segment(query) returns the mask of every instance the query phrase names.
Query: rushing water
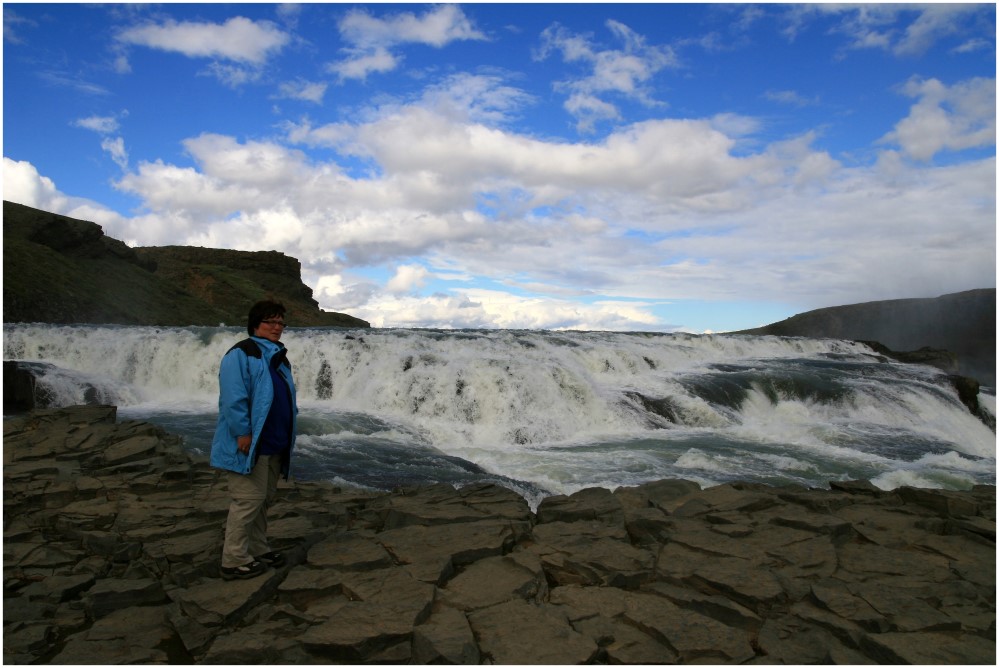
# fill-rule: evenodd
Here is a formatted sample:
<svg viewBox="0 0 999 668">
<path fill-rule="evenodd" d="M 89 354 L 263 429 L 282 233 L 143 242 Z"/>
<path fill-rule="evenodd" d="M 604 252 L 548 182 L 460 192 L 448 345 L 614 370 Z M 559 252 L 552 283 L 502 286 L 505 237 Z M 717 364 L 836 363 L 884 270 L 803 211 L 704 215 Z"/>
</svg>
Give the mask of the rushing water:
<svg viewBox="0 0 999 668">
<path fill-rule="evenodd" d="M 383 489 L 410 483 L 499 481 L 532 500 L 593 486 L 612 488 L 679 476 L 708 486 L 736 479 L 826 487 L 828 480 L 869 479 L 884 489 L 907 485 L 961 489 L 977 483 L 995 484 L 995 434 L 963 406 L 942 372 L 930 367 L 887 362 L 856 342 L 773 337 L 589 332 L 290 329 L 283 337 L 293 364 L 301 409 L 294 473 L 299 479 L 328 479 L 344 485 Z M 246 333 L 239 328 L 18 325 L 4 325 L 4 358 L 44 363 L 42 385 L 60 406 L 93 401 L 118 405 L 120 418 L 147 419 L 183 436 L 191 450 L 206 453 L 216 420 L 218 363 L 225 351 Z M 995 394 L 982 393 L 979 401 L 995 414 Z"/>
</svg>

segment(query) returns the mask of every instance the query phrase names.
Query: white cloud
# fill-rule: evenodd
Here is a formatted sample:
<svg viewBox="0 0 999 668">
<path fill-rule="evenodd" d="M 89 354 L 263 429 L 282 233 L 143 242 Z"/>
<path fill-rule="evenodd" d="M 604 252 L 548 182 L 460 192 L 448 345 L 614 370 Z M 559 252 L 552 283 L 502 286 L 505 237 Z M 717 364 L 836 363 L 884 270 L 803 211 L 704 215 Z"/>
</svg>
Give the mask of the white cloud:
<svg viewBox="0 0 999 668">
<path fill-rule="evenodd" d="M 918 160 L 931 160 L 939 151 L 994 147 L 996 138 L 996 94 L 995 79 L 975 78 L 949 87 L 936 79 L 912 79 L 902 89 L 903 94 L 917 99 L 908 116 L 900 121 L 881 141 L 898 144 L 905 153 Z"/>
<path fill-rule="evenodd" d="M 18 14 L 9 6 L 3 8 L 3 39 L 5 43 L 14 44 L 22 44 L 24 41 L 19 34 L 20 28 L 25 27 L 33 28 L 37 27 L 37 23 Z"/>
<path fill-rule="evenodd" d="M 210 62 L 199 75 L 206 76 L 212 76 L 228 87 L 236 89 L 243 85 L 261 80 L 262 72 L 259 68 L 247 67 L 235 64 L 218 62 Z"/>
<path fill-rule="evenodd" d="M 629 125 L 598 143 L 561 143 L 540 140 L 473 123 L 459 125 L 415 105 L 356 128 L 353 143 L 391 174 L 424 175 L 424 183 L 439 187 L 442 197 L 453 193 L 448 187 L 457 186 L 514 195 L 521 191 L 526 206 L 552 203 L 584 189 L 594 193 L 621 190 L 672 201 L 679 206 L 702 206 L 695 199 L 732 186 L 737 181 L 761 176 L 769 159 L 762 156 L 736 157 L 732 153 L 736 141 L 715 129 L 711 121 L 657 120 Z M 447 198 L 441 204 L 451 207 L 453 199 Z"/>
<path fill-rule="evenodd" d="M 917 55 L 923 53 L 939 40 L 959 32 L 961 28 L 955 19 L 968 12 L 968 8 L 954 3 L 938 3 L 924 6 L 915 20 L 906 29 L 904 35 L 894 46 L 894 52 L 898 55 Z"/>
<path fill-rule="evenodd" d="M 818 97 L 808 97 L 803 95 L 796 91 L 790 90 L 772 90 L 764 93 L 764 97 L 769 100 L 782 104 L 798 107 L 803 107 L 815 105 L 819 102 Z"/>
<path fill-rule="evenodd" d="M 74 121 L 73 125 L 105 135 L 117 132 L 119 125 L 118 119 L 114 117 L 103 116 L 92 116 Z"/>
<path fill-rule="evenodd" d="M 404 296 L 383 296 L 352 312 L 375 326 L 467 328 L 490 328 L 497 327 L 506 329 L 655 330 L 662 329 L 666 324 L 647 311 L 647 304 L 610 300 L 589 304 L 566 300 L 519 296 L 500 291 L 490 290 L 460 289 L 447 295 L 437 294 L 424 297 Z"/>
<path fill-rule="evenodd" d="M 60 71 L 47 70 L 39 72 L 39 77 L 44 81 L 54 86 L 72 89 L 72 90 L 89 95 L 102 96 L 110 95 L 110 91 L 105 87 L 82 79 L 75 75 L 70 75 Z"/>
<path fill-rule="evenodd" d="M 395 294 L 403 294 L 411 292 L 420 288 L 426 283 L 429 273 L 426 268 L 420 265 L 401 265 L 396 270 L 395 274 L 387 283 L 385 288 L 388 293 Z"/>
<path fill-rule="evenodd" d="M 122 170 L 126 170 L 128 166 L 128 154 L 122 137 L 110 137 L 110 135 L 118 131 L 120 125 L 118 119 L 113 116 L 92 116 L 80 119 L 73 122 L 74 126 L 94 131 L 102 136 L 101 147 Z M 122 112 L 122 115 L 127 115 L 127 112 Z"/>
<path fill-rule="evenodd" d="M 759 119 L 753 117 L 732 113 L 720 113 L 713 116 L 709 119 L 711 128 L 733 138 L 739 138 L 754 134 L 760 131 L 763 125 Z"/>
<path fill-rule="evenodd" d="M 420 16 L 407 12 L 376 18 L 365 10 L 355 9 L 347 13 L 339 23 L 339 28 L 342 38 L 359 48 L 383 47 L 409 43 L 442 47 L 453 41 L 466 40 L 481 40 L 486 38 L 464 14 L 458 5 L 447 4 L 434 7 Z"/>
<path fill-rule="evenodd" d="M 186 57 L 212 59 L 204 72 L 219 79 L 224 84 L 234 88 L 260 79 L 262 70 L 268 59 L 282 50 L 292 38 L 271 21 L 253 21 L 239 16 L 228 19 L 223 24 L 169 20 L 160 24 L 148 23 L 123 29 L 116 35 L 117 53 L 115 61 L 115 70 L 126 74 L 132 70 L 123 49 L 126 45 L 139 46 L 182 54 Z"/>
<path fill-rule="evenodd" d="M 254 201 L 262 199 L 255 190 L 209 177 L 193 168 L 170 165 L 158 160 L 154 162 L 140 162 L 136 171 L 129 172 L 116 182 L 116 187 L 124 192 L 133 194 L 141 199 L 144 206 L 160 215 L 166 215 L 172 211 L 178 211 L 197 220 L 203 220 L 207 227 L 218 217 L 226 218 L 244 207 L 258 206 Z M 177 239 L 185 239 L 184 235 L 178 232 Z M 147 243 L 160 243 L 158 238 Z"/>
<path fill-rule="evenodd" d="M 953 49 L 953 52 L 960 54 L 984 50 L 990 50 L 994 48 L 993 43 L 988 40 L 980 38 L 971 38 L 964 42 L 963 42 Z"/>
<path fill-rule="evenodd" d="M 49 178 L 41 175 L 34 166 L 25 161 L 16 161 L 4 156 L 2 181 L 3 199 L 46 211 L 79 219 L 98 223 L 104 227 L 106 233 L 126 241 L 131 240 L 124 234 L 125 226 L 125 219 L 115 212 L 87 199 L 70 196 L 58 190 L 53 181 Z"/>
<path fill-rule="evenodd" d="M 342 150 L 346 152 L 351 152 L 343 147 L 348 146 L 355 133 L 352 125 L 345 123 L 332 123 L 316 128 L 307 117 L 298 122 L 284 122 L 282 127 L 286 133 L 286 139 L 293 145 L 304 145 L 310 147 L 324 147 Z"/>
<path fill-rule="evenodd" d="M 680 282 L 701 293 L 746 298 L 756 289 L 761 294 L 781 294 L 790 301 L 817 306 L 910 296 L 914 294 L 935 295 L 980 286 L 995 270 L 995 159 L 943 168 L 914 168 L 904 162 L 888 160 L 871 168 L 840 169 L 814 187 L 783 189 L 750 210 L 734 212 L 721 220 L 731 230 L 723 236 L 698 235 L 661 242 L 677 255 L 708 260 L 686 268 L 700 286 L 687 279 Z"/>
<path fill-rule="evenodd" d="M 286 25 L 293 28 L 297 26 L 303 10 L 302 4 L 298 3 L 282 3 L 277 5 L 275 11 L 280 21 Z"/>
<path fill-rule="evenodd" d="M 564 104 L 564 108 L 573 116 L 579 119 L 577 129 L 584 132 L 589 132 L 594 130 L 597 123 L 601 121 L 608 121 L 619 120 L 621 116 L 617 107 L 613 104 L 602 100 L 593 94 L 581 92 L 573 92 Z"/>
<path fill-rule="evenodd" d="M 262 65 L 272 54 L 281 50 L 291 38 L 271 22 L 265 21 L 256 22 L 244 17 L 232 17 L 223 24 L 167 21 L 159 25 L 151 23 L 122 30 L 117 36 L 117 40 L 123 43 L 178 53 L 194 58 L 215 58 L 253 65 Z"/>
<path fill-rule="evenodd" d="M 609 20 L 605 25 L 622 45 L 621 49 L 601 49 L 591 44 L 587 37 L 575 34 L 558 24 L 547 27 L 541 35 L 542 42 L 535 56 L 540 61 L 558 50 L 566 63 L 581 63 L 589 69 L 585 76 L 556 83 L 556 89 L 566 91 L 569 96 L 565 105 L 570 114 L 577 118 L 579 130 L 590 131 L 598 121 L 620 118 L 616 106 L 601 96 L 608 94 L 619 95 L 651 106 L 659 103 L 653 99 L 647 84 L 663 68 L 678 66 L 678 60 L 671 47 L 648 45 L 644 37 L 620 22 Z"/>
<path fill-rule="evenodd" d="M 394 70 L 398 65 L 399 59 L 383 47 L 376 47 L 367 51 L 352 51 L 348 58 L 327 65 L 327 70 L 339 76 L 341 80 L 350 79 L 357 79 L 364 80 L 371 73 L 384 73 Z"/>
<path fill-rule="evenodd" d="M 356 9 L 349 11 L 338 23 L 341 38 L 351 46 L 343 50 L 348 56 L 342 60 L 328 64 L 328 70 L 337 74 L 343 79 L 365 79 L 370 73 L 382 73 L 396 69 L 402 58 L 391 51 L 393 47 L 409 44 L 420 44 L 441 48 L 454 41 L 486 39 L 485 35 L 478 31 L 459 6 L 449 4 L 436 6 L 419 16 L 407 11 L 382 17 L 375 17 L 366 10 Z"/>
<path fill-rule="evenodd" d="M 314 296 L 326 310 L 355 312 L 357 308 L 362 308 L 380 293 L 376 284 L 366 281 L 359 281 L 349 282 L 346 274 L 322 274 L 303 269 L 303 279 L 307 281 L 309 276 L 316 276 L 310 284 L 315 285 Z"/>
<path fill-rule="evenodd" d="M 348 122 L 315 127 L 308 121 L 286 126 L 283 139 L 245 140 L 209 132 L 183 141 L 191 166 L 145 160 L 123 175 L 116 187 L 140 199 L 143 215 L 110 221 L 108 233 L 133 243 L 278 250 L 300 259 L 322 308 L 348 311 L 377 325 L 413 326 L 653 329 L 667 326 L 654 314 L 658 304 L 669 299 L 736 300 L 776 294 L 811 307 L 981 287 L 981 277 L 994 273 L 995 159 L 941 168 L 904 159 L 937 146 L 994 145 L 994 81 L 971 80 L 947 86 L 933 80 L 912 80 L 904 90 L 918 100 L 891 139 L 901 151 L 885 151 L 874 166 L 848 166 L 815 147 L 815 133 L 767 144 L 757 137 L 765 127 L 756 119 L 729 114 L 703 119 L 663 119 L 625 125 L 599 142 L 552 141 L 517 133 L 502 124 L 530 99 L 495 76 L 450 78 L 414 102 L 364 110 Z M 71 201 L 29 164 L 4 160 L 5 197 L 66 215 L 87 203 Z M 921 119 L 924 105 L 938 121 L 911 135 L 906 125 Z M 439 280 L 461 280 L 464 284 L 443 294 L 422 294 Z M 383 282 L 351 273 L 374 268 L 388 272 Z M 314 146 L 330 149 L 311 158 L 295 146 Z M 504 285 L 517 295 L 478 287 Z M 928 149 L 916 141 L 936 137 Z M 357 161 L 369 163 L 370 171 L 356 169 Z"/>
<path fill-rule="evenodd" d="M 839 239 L 855 239 L 858 222 L 877 217 L 884 239 L 904 237 L 918 246 L 933 246 L 933 234 L 913 231 L 910 221 L 954 215 L 943 203 L 966 196 L 958 191 L 938 202 L 924 193 L 945 187 L 902 163 L 871 172 L 848 168 L 813 146 L 814 134 L 770 145 L 760 152 L 733 154 L 739 137 L 758 128 L 750 119 L 718 118 L 702 121 L 650 121 L 629 126 L 598 143 L 552 143 L 449 118 L 413 105 L 355 125 L 292 128 L 289 137 L 362 153 L 378 168 L 368 177 L 348 177 L 334 162 L 318 163 L 277 142 L 238 142 L 232 137 L 205 134 L 184 143 L 197 169 L 148 162 L 119 182 L 120 187 L 141 197 L 153 211 L 181 210 L 215 222 L 202 226 L 199 244 L 227 246 L 250 237 L 313 264 L 335 256 L 343 269 L 425 254 L 438 265 L 555 294 L 591 293 L 659 299 L 688 295 L 715 299 L 732 298 L 748 284 L 755 294 L 765 282 L 776 293 L 799 291 L 783 281 L 814 289 L 814 276 L 824 276 L 823 292 L 846 293 L 886 263 L 869 257 L 870 268 L 843 260 L 854 255 Z M 428 276 L 424 269 L 406 265 L 391 279 L 387 292 L 409 292 Z M 484 196 L 500 214 L 490 219 L 474 209 Z M 913 179 L 899 195 L 899 179 Z M 974 212 L 968 212 L 964 227 L 974 224 Z M 539 205 L 555 207 L 535 214 Z M 981 163 L 977 171 L 995 168 Z"/>
<path fill-rule="evenodd" d="M 462 73 L 446 77 L 439 85 L 428 86 L 418 104 L 456 121 L 468 120 L 487 123 L 502 124 L 517 116 L 523 108 L 533 103 L 534 99 L 531 95 L 520 89 L 506 85 L 500 76 L 492 75 Z"/>
<path fill-rule="evenodd" d="M 128 154 L 125 148 L 123 138 L 119 137 L 113 138 L 104 138 L 101 143 L 101 148 L 110 155 L 112 159 L 120 168 L 124 170 L 128 168 Z"/>
<path fill-rule="evenodd" d="M 302 152 L 289 149 L 273 142 L 251 141 L 240 144 L 233 137 L 205 132 L 197 137 L 185 140 L 183 144 L 186 151 L 200 166 L 204 175 L 224 183 L 237 184 L 241 186 L 258 186 L 278 189 L 292 185 L 297 180 L 311 175 L 313 170 Z"/>
<path fill-rule="evenodd" d="M 303 100 L 317 104 L 322 104 L 325 93 L 329 85 L 324 82 L 312 82 L 300 79 L 294 81 L 282 83 L 279 87 L 279 93 L 277 97 L 282 98 Z"/>
<path fill-rule="evenodd" d="M 921 55 L 944 39 L 955 37 L 966 44 L 964 35 L 972 31 L 975 23 L 987 9 L 985 3 L 932 3 L 915 5 L 903 3 L 864 3 L 860 4 L 817 3 L 792 5 L 782 14 L 785 25 L 784 33 L 792 41 L 807 28 L 814 17 L 829 16 L 840 19 L 832 31 L 848 38 L 847 49 L 877 49 L 890 52 L 899 57 L 909 57 Z"/>
<path fill-rule="evenodd" d="M 14 161 L 4 156 L 3 163 L 3 179 L 4 199 L 13 201 L 21 204 L 54 212 L 63 212 L 69 198 L 58 190 L 52 180 L 39 174 L 33 165 L 24 161 Z"/>
</svg>

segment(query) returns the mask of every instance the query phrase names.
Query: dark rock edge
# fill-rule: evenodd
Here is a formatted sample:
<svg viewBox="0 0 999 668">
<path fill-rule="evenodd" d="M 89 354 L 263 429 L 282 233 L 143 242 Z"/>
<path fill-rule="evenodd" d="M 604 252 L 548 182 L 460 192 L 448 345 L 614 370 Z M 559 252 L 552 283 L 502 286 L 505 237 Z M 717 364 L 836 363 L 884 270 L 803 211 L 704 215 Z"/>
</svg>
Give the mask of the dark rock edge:
<svg viewBox="0 0 999 668">
<path fill-rule="evenodd" d="M 832 482 L 828 490 L 737 483 L 702 489 L 690 481 L 665 480 L 613 491 L 597 488 L 545 499 L 533 514 L 523 497 L 496 485 L 429 486 L 384 493 L 357 492 L 319 483 L 283 482 L 269 518 L 273 546 L 286 552 L 288 564 L 252 580 L 227 582 L 216 576 L 228 500 L 220 473 L 182 450 L 180 439 L 147 422 L 117 422 L 114 406 L 84 406 L 35 411 L 4 420 L 4 663 L 504 663 L 842 663 L 995 664 L 995 486 L 949 491 L 905 487 L 884 492 L 865 481 Z"/>
<path fill-rule="evenodd" d="M 133 247 L 106 235 L 100 225 L 7 201 L 3 202 L 4 263 L 3 308 L 4 322 L 44 322 L 58 324 L 112 324 L 158 326 L 216 326 L 221 323 L 242 324 L 251 305 L 264 297 L 284 302 L 289 320 L 298 326 L 353 328 L 368 328 L 371 324 L 355 316 L 321 309 L 310 288 L 302 281 L 300 260 L 276 251 L 243 251 L 185 246 Z"/>
</svg>

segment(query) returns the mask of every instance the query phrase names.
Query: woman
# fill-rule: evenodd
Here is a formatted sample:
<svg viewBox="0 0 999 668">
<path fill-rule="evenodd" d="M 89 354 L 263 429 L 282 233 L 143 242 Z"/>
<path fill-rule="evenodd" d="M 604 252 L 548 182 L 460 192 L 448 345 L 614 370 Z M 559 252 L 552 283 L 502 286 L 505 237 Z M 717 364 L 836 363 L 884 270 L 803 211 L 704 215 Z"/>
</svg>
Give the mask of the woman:
<svg viewBox="0 0 999 668">
<path fill-rule="evenodd" d="M 222 358 L 219 375 L 219 416 L 210 456 L 210 465 L 225 470 L 231 499 L 221 561 L 221 576 L 225 579 L 245 579 L 260 575 L 271 566 L 278 567 L 285 563 L 284 555 L 270 549 L 267 539 L 267 510 L 275 495 L 279 474 L 288 476 L 295 435 L 297 400 L 290 364 L 286 358 L 286 350 L 280 339 L 286 327 L 284 305 L 273 301 L 261 301 L 253 305 L 248 316 L 247 330 L 251 336 L 233 346 Z"/>
</svg>

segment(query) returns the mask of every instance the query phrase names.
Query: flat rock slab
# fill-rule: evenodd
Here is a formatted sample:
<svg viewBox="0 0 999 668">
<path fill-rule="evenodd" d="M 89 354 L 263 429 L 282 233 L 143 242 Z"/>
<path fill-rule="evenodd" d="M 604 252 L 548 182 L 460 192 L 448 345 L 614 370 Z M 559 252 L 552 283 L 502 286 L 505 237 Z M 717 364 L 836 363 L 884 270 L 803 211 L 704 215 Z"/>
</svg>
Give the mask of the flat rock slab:
<svg viewBox="0 0 999 668">
<path fill-rule="evenodd" d="M 113 444 L 104 450 L 104 458 L 106 465 L 111 466 L 147 459 L 156 453 L 160 445 L 160 439 L 155 435 L 141 435 L 125 439 Z"/>
<path fill-rule="evenodd" d="M 305 647 L 318 656 L 336 661 L 359 662 L 365 657 L 378 654 L 403 642 L 411 642 L 414 628 L 428 617 L 431 600 L 426 600 L 425 605 L 419 608 L 413 605 L 358 601 L 349 603 L 341 607 L 325 621 L 309 628 L 300 638 Z"/>
<path fill-rule="evenodd" d="M 391 554 L 371 536 L 360 535 L 353 533 L 344 533 L 330 536 L 312 546 L 308 551 L 307 560 L 309 565 L 318 568 L 328 568 L 344 571 L 357 571 L 372 570 L 390 567 L 394 564 Z"/>
<path fill-rule="evenodd" d="M 427 582 L 441 583 L 451 576 L 454 567 L 470 563 L 486 557 L 501 555 L 511 550 L 521 537 L 529 532 L 529 524 L 502 520 L 486 520 L 445 525 L 413 526 L 387 530 L 377 534 L 376 540 L 392 557 L 396 563 L 413 566 L 409 570 L 417 577 Z"/>
<path fill-rule="evenodd" d="M 220 579 L 207 579 L 189 587 L 173 589 L 169 593 L 170 598 L 177 603 L 185 614 L 206 626 L 220 626 L 231 622 L 253 605 L 253 601 L 261 599 L 261 594 L 275 575 L 271 570 L 270 575 L 266 574 L 253 579 L 227 581 Z"/>
<path fill-rule="evenodd" d="M 478 639 L 480 652 L 490 663 L 503 664 L 570 664 L 589 663 L 597 654 L 598 648 L 595 642 L 574 629 L 563 614 L 553 607 L 531 605 L 525 601 L 511 601 L 469 614 L 468 619 L 473 632 Z"/>
<path fill-rule="evenodd" d="M 55 664 L 85 664 L 94 665 L 168 663 L 172 656 L 163 648 L 169 646 L 176 638 L 176 633 L 169 622 L 165 606 L 145 608 L 120 609 L 95 622 L 89 629 L 69 636 L 51 662 Z"/>
<path fill-rule="evenodd" d="M 439 594 L 444 603 L 463 611 L 473 611 L 513 600 L 543 601 L 548 593 L 548 586 L 541 561 L 531 553 L 522 553 L 515 555 L 509 555 L 485 558 L 470 565 L 460 574 L 448 582 Z"/>
<path fill-rule="evenodd" d="M 463 665 L 478 664 L 481 658 L 475 638 L 465 614 L 454 608 L 442 606 L 427 621 L 413 628 L 412 655 L 414 663 L 425 664 L 448 664 Z"/>
</svg>

